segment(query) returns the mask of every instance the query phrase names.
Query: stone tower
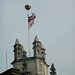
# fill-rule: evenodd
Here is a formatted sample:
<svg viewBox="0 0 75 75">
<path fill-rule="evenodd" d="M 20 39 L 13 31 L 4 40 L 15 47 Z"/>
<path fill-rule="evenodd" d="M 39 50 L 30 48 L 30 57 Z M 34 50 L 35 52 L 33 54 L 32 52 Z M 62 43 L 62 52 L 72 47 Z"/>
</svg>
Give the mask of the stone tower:
<svg viewBox="0 0 75 75">
<path fill-rule="evenodd" d="M 56 72 L 56 70 L 53 63 L 52 64 L 52 65 L 50 69 L 51 70 L 50 74 L 53 75 L 57 75 Z"/>
<path fill-rule="evenodd" d="M 34 53 L 33 57 L 27 57 L 26 54 L 26 50 L 25 52 L 23 47 L 19 42 L 17 38 L 14 46 L 14 60 L 11 64 L 13 65 L 13 67 L 21 70 L 21 72 L 25 72 L 25 74 L 27 70 L 27 72 L 28 72 L 32 74 L 33 75 L 48 75 L 48 69 L 49 65 L 47 65 L 46 60 L 46 56 L 45 49 L 42 44 L 39 40 L 37 36 L 36 36 L 33 43 L 33 55 Z M 27 64 L 27 68 L 24 66 Z M 25 67 L 26 69 L 26 71 L 25 70 L 24 71 Z"/>
<path fill-rule="evenodd" d="M 34 41 L 33 44 L 34 56 L 34 57 L 38 57 L 43 59 L 44 61 L 45 59 L 45 54 L 46 56 L 45 51 L 45 50 L 41 42 L 39 41 L 37 36 L 36 36 Z"/>
<path fill-rule="evenodd" d="M 26 59 L 26 50 L 25 52 L 23 47 L 19 42 L 17 38 L 15 44 L 13 47 L 14 47 L 14 52 L 13 50 L 14 54 L 14 61 L 11 63 L 15 69 L 16 68 L 22 70 L 22 64 L 25 57 Z"/>
</svg>

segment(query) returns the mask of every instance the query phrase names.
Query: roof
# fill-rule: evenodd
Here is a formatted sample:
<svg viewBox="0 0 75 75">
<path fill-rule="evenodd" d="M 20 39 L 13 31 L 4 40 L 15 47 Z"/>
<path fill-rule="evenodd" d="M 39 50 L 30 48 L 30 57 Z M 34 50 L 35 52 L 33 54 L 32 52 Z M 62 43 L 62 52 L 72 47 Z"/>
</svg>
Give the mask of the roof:
<svg viewBox="0 0 75 75">
<path fill-rule="evenodd" d="M 20 70 L 15 68 L 11 68 L 2 73 L 0 75 L 13 75 L 17 74 L 20 75 Z"/>
<path fill-rule="evenodd" d="M 44 47 L 41 43 L 41 49 L 44 50 L 46 49 Z"/>
<path fill-rule="evenodd" d="M 34 44 L 36 42 L 41 43 L 36 35 L 33 43 Z"/>
</svg>

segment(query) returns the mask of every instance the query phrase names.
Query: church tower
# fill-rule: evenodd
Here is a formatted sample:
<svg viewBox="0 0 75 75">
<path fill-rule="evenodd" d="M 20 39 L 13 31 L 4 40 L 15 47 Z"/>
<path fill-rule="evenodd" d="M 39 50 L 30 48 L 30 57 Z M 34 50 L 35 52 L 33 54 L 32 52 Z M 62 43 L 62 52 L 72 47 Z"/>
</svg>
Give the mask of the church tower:
<svg viewBox="0 0 75 75">
<path fill-rule="evenodd" d="M 21 70 L 21 72 L 25 73 L 29 73 L 33 75 L 48 75 L 48 69 L 49 65 L 47 65 L 46 60 L 45 56 L 46 58 L 45 49 L 42 44 L 39 40 L 37 36 L 36 36 L 33 43 L 33 55 L 34 53 L 33 57 L 27 57 L 26 54 L 26 50 L 25 52 L 23 47 L 19 42 L 17 38 L 14 46 L 14 60 L 11 64 L 13 65 L 13 67 Z"/>
</svg>

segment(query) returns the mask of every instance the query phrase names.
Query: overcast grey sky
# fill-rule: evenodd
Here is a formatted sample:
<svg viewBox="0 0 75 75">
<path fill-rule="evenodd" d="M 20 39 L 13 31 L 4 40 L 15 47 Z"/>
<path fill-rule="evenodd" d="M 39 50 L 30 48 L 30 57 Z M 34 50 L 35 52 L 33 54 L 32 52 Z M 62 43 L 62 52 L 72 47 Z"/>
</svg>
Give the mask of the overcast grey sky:
<svg viewBox="0 0 75 75">
<path fill-rule="evenodd" d="M 24 46 L 25 49 L 28 53 L 28 33 L 27 26 L 28 28 L 27 17 L 27 12 L 24 8 L 24 7 L 27 3 L 28 2 L 31 6 L 32 7 L 29 13 L 33 12 L 34 13 L 36 14 L 36 18 L 34 24 L 30 30 L 31 42 L 31 51 L 32 49 L 32 42 L 33 42 L 36 35 L 37 35 L 39 39 L 43 44 L 46 50 L 46 60 L 49 65 L 52 65 L 50 64 L 54 63 L 56 69 L 57 75 L 75 75 L 75 0 L 4 0 L 0 0 L 0 73 L 6 70 L 6 57 L 5 53 L 7 52 L 8 56 L 8 68 L 13 67 L 9 64 L 13 61 L 14 58 L 13 53 L 13 46 L 15 43 L 16 38 L 18 38 L 20 43 Z M 49 71 L 50 73 L 50 70 Z"/>
</svg>

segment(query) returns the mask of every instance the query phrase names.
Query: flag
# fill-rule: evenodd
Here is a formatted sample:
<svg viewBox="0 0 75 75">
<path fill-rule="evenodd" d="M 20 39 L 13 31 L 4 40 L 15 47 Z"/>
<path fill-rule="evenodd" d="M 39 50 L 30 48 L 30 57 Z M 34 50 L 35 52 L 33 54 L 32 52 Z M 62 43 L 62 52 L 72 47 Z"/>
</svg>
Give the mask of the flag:
<svg viewBox="0 0 75 75">
<path fill-rule="evenodd" d="M 34 20 L 36 17 L 36 16 L 33 12 L 31 16 L 28 16 L 28 29 L 34 24 Z"/>
</svg>

